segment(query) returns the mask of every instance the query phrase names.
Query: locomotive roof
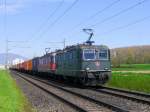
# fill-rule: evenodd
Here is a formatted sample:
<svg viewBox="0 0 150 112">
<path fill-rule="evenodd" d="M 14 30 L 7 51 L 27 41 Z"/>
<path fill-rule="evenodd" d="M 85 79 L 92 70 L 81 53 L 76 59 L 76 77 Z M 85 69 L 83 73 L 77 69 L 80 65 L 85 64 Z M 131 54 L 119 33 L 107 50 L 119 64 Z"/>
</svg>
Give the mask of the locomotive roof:
<svg viewBox="0 0 150 112">
<path fill-rule="evenodd" d="M 103 48 L 107 49 L 109 48 L 105 45 L 93 45 L 89 46 L 91 45 L 85 45 L 83 44 L 79 46 L 82 48 Z"/>
<path fill-rule="evenodd" d="M 94 48 L 101 49 L 99 48 L 103 49 L 107 49 L 109 48 L 105 45 L 94 45 L 80 44 L 76 44 L 78 45 L 68 46 L 64 49 L 60 50 L 56 50 L 56 53 L 60 54 L 58 53 L 65 53 L 63 52 L 67 51 L 79 48 L 83 49 L 84 48 L 91 48 L 96 49 Z"/>
<path fill-rule="evenodd" d="M 68 50 L 76 48 L 107 48 L 105 49 L 109 48 L 105 45 L 92 45 L 82 44 L 78 44 L 78 45 L 66 47 L 64 50 Z"/>
</svg>

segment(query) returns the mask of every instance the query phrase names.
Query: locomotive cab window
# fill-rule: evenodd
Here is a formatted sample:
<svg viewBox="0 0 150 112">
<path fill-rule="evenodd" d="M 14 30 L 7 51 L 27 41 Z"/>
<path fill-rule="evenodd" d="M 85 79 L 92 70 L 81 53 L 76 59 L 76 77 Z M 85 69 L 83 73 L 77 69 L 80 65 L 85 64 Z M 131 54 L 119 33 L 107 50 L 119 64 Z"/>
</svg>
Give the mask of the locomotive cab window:
<svg viewBox="0 0 150 112">
<path fill-rule="evenodd" d="M 86 60 L 94 60 L 96 58 L 95 55 L 95 50 L 93 49 L 86 49 L 84 50 L 83 51 L 83 59 Z"/>
<path fill-rule="evenodd" d="M 100 60 L 107 59 L 108 59 L 108 50 L 100 50 L 99 53 L 99 58 Z"/>
</svg>

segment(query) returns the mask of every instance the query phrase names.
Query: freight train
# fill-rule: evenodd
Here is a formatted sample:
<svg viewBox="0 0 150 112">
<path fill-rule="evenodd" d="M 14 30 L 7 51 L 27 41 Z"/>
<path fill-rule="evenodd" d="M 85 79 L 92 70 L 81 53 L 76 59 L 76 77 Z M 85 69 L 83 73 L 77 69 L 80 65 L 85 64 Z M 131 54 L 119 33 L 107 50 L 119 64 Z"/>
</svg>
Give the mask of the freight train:
<svg viewBox="0 0 150 112">
<path fill-rule="evenodd" d="M 110 51 L 108 47 L 104 45 L 94 45 L 90 44 L 93 42 L 89 41 L 85 42 L 87 43 L 66 47 L 66 48 L 62 50 L 58 50 L 54 52 L 48 53 L 43 56 L 34 58 L 30 60 L 12 66 L 11 69 L 16 70 L 21 72 L 25 72 L 35 74 L 40 74 L 45 75 L 45 74 L 60 80 L 61 79 L 68 80 L 71 82 L 84 85 L 92 86 L 105 84 L 110 78 L 111 76 L 111 66 L 110 55 Z"/>
</svg>

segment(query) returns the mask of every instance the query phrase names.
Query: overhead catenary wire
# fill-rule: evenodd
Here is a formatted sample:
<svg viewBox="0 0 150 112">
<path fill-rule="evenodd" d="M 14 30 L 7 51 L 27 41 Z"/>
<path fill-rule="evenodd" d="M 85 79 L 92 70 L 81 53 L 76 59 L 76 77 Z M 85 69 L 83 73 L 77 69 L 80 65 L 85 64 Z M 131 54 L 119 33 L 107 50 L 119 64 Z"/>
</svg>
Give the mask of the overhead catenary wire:
<svg viewBox="0 0 150 112">
<path fill-rule="evenodd" d="M 135 3 L 135 4 L 130 6 L 130 7 L 124 9 L 114 14 L 113 15 L 106 18 L 101 21 L 96 23 L 96 24 L 91 25 L 87 25 L 86 28 L 92 28 L 98 25 L 110 20 L 128 11 L 133 9 L 138 6 L 150 0 L 140 0 L 139 2 Z M 73 34 L 69 35 L 69 38 L 71 35 Z M 81 27 L 80 29 L 82 29 Z M 78 33 L 79 33 L 79 32 L 78 31 Z"/>
<path fill-rule="evenodd" d="M 138 6 L 143 4 L 144 3 L 150 1 L 148 0 L 141 0 L 143 1 L 139 1 L 139 2 L 135 4 L 130 6 L 130 7 L 124 9 L 113 15 L 106 18 L 101 21 L 94 24 L 87 26 L 90 27 L 94 27 L 103 23 L 116 17 L 128 11 L 133 9 Z"/>
<path fill-rule="evenodd" d="M 103 35 L 108 34 L 112 32 L 124 29 L 137 24 L 142 22 L 148 19 L 150 19 L 150 15 L 148 16 L 147 16 L 143 18 L 137 20 L 129 23 L 128 24 L 117 27 L 105 32 L 97 34 L 98 35 Z"/>
<path fill-rule="evenodd" d="M 51 14 L 50 12 L 50 14 L 42 24 L 41 24 L 33 35 L 34 38 L 36 34 L 41 31 L 44 27 L 49 21 L 57 12 L 57 11 L 61 10 L 60 9 L 63 5 L 65 0 L 62 0 L 59 4 L 52 12 Z M 35 38 L 30 39 L 33 40 Z"/>
<path fill-rule="evenodd" d="M 28 41 L 16 41 L 8 40 L 8 42 L 13 43 L 26 43 Z"/>
<path fill-rule="evenodd" d="M 65 39 L 61 42 L 46 42 L 44 43 L 53 44 L 63 44 L 64 49 L 66 46 L 66 39 L 64 38 Z"/>
<path fill-rule="evenodd" d="M 116 0 L 112 2 L 102 9 L 99 10 L 93 14 L 81 21 L 73 27 L 69 30 L 71 31 L 66 31 L 69 32 L 69 33 L 73 31 L 80 26 L 86 23 L 90 20 L 93 19 L 98 15 L 106 11 L 116 4 L 120 2 L 122 0 Z M 66 33 L 64 32 L 59 35 Z"/>
<path fill-rule="evenodd" d="M 9 45 L 8 50 L 9 52 L 10 50 L 10 48 L 29 48 L 29 46 L 19 46 L 21 45 L 20 44 L 24 43 L 26 43 L 26 41 L 17 41 L 7 40 L 7 45 Z M 15 46 L 10 46 L 13 45 L 14 45 L 15 42 L 15 44 Z M 18 44 L 19 44 L 18 46 L 17 44 L 16 46 L 16 42 Z M 13 44 L 11 44 L 11 43 L 12 43 Z M 31 48 L 31 47 L 30 46 L 30 48 Z"/>
<path fill-rule="evenodd" d="M 32 47 L 27 47 L 15 46 L 11 46 L 8 50 L 8 51 L 16 49 L 28 49 Z"/>
<path fill-rule="evenodd" d="M 50 24 L 49 25 L 46 30 L 45 30 L 35 39 L 38 40 L 38 38 L 42 38 L 42 36 L 54 26 L 58 21 L 62 18 L 75 6 L 79 0 L 75 0 L 63 13 L 59 16 Z"/>
<path fill-rule="evenodd" d="M 18 49 L 23 48 L 32 48 L 29 46 L 25 47 L 19 46 L 10 46 L 13 48 L 20 48 Z"/>
</svg>

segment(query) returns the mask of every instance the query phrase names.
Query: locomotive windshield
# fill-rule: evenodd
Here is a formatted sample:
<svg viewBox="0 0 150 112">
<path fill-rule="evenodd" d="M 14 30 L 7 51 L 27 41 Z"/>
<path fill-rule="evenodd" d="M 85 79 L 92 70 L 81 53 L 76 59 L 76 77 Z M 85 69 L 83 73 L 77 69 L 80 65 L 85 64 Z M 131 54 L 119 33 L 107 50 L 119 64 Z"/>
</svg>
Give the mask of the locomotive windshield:
<svg viewBox="0 0 150 112">
<path fill-rule="evenodd" d="M 87 49 L 85 50 L 84 50 L 83 54 L 83 58 L 86 60 L 94 60 L 95 58 L 95 50 L 91 49 Z"/>
<path fill-rule="evenodd" d="M 99 53 L 99 59 L 108 59 L 108 51 L 106 50 L 100 50 Z"/>
</svg>

